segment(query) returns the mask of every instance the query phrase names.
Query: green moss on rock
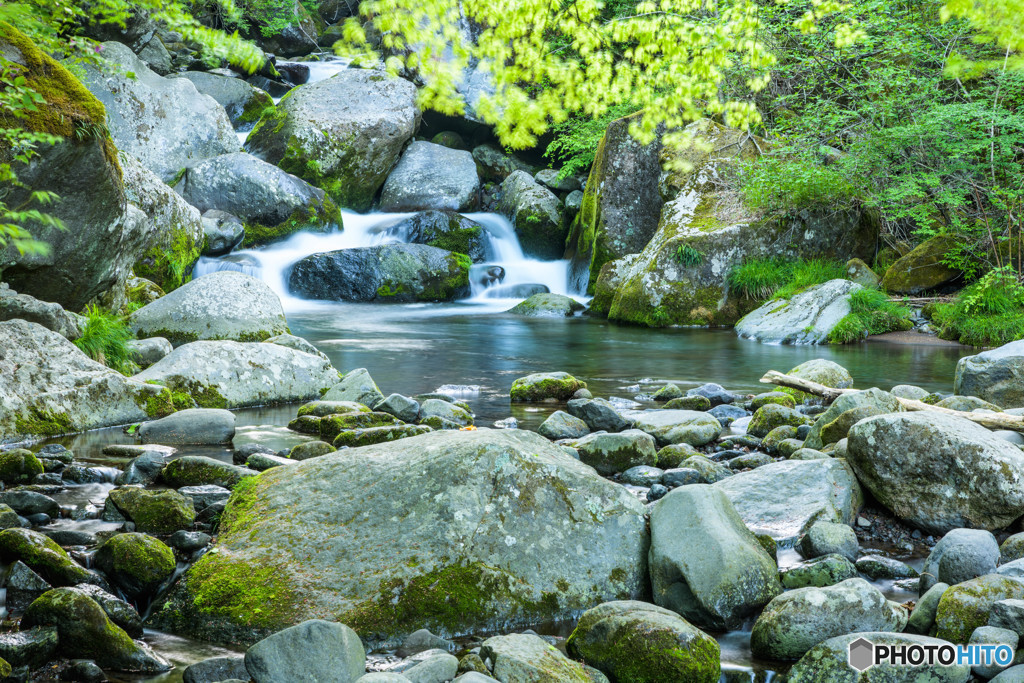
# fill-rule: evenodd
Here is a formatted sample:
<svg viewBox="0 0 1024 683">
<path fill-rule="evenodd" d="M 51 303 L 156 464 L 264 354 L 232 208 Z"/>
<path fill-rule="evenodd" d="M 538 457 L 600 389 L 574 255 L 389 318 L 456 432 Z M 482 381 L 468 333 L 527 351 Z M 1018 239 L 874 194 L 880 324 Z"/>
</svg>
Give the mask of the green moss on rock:
<svg viewBox="0 0 1024 683">
<path fill-rule="evenodd" d="M 27 449 L 15 449 L 6 451 L 0 451 L 0 481 L 8 485 L 15 484 L 29 483 L 37 474 L 41 474 L 44 470 L 43 466 L 35 455 Z"/>
<path fill-rule="evenodd" d="M 20 560 L 53 585 L 69 585 L 91 581 L 93 577 L 89 571 L 74 562 L 62 548 L 49 538 L 36 532 L 21 528 L 11 528 L 0 531 L 0 557 L 6 562 Z"/>
<path fill-rule="evenodd" d="M 120 588 L 131 598 L 154 591 L 175 572 L 176 562 L 173 551 L 166 545 L 154 537 L 141 533 L 125 533 L 116 535 L 102 543 L 97 550 L 95 557 L 96 565 L 115 581 Z"/>
<path fill-rule="evenodd" d="M 191 501 L 175 490 L 149 491 L 134 487 L 126 487 L 112 490 L 108 497 L 120 512 L 131 520 L 139 531 L 150 533 L 171 533 L 178 530 L 192 528 L 196 514 Z"/>
</svg>

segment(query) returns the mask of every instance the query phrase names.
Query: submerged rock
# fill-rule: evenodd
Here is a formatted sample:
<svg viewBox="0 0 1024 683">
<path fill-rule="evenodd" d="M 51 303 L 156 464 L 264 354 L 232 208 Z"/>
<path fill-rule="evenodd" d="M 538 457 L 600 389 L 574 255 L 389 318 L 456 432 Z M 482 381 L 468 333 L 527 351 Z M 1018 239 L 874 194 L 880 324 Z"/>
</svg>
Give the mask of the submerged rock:
<svg viewBox="0 0 1024 683">
<path fill-rule="evenodd" d="M 531 296 L 507 311 L 511 314 L 527 317 L 572 317 L 575 313 L 584 310 L 584 306 L 568 296 L 549 293 L 539 293 Z"/>
<path fill-rule="evenodd" d="M 305 461 L 300 466 L 275 468 L 238 485 L 221 520 L 218 547 L 201 558 L 174 588 L 167 607 L 154 611 L 154 618 L 164 627 L 214 640 L 252 641 L 259 634 L 310 618 L 331 617 L 348 624 L 370 643 L 393 643 L 415 630 L 427 628 L 441 637 L 565 617 L 597 600 L 639 595 L 645 580 L 646 533 L 642 505 L 624 488 L 603 479 L 539 435 L 521 431 L 479 429 L 475 431 L 439 431 L 395 442 L 346 450 Z M 538 553 L 562 552 L 567 548 L 579 548 L 558 563 L 537 563 Z M 600 553 L 583 552 L 583 548 L 602 548 Z M 329 498 L 315 491 L 331 490 Z M 262 610 L 253 618 L 252 606 Z"/>
</svg>

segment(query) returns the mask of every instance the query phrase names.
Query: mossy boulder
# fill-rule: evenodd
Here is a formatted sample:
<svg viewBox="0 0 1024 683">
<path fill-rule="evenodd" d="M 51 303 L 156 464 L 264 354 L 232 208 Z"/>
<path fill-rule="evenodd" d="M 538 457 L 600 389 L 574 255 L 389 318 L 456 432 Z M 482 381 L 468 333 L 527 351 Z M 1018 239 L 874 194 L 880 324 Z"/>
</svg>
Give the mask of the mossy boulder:
<svg viewBox="0 0 1024 683">
<path fill-rule="evenodd" d="M 755 411 L 765 405 L 772 404 L 777 404 L 787 408 L 796 408 L 796 403 L 792 396 L 780 391 L 774 391 L 756 395 L 751 401 L 750 409 Z"/>
<path fill-rule="evenodd" d="M 851 578 L 857 577 L 858 573 L 857 567 L 846 557 L 836 554 L 830 554 L 821 556 L 787 568 L 782 571 L 781 581 L 784 588 L 791 589 L 806 587 L 821 587 L 834 585 Z"/>
<path fill-rule="evenodd" d="M 415 104 L 415 86 L 410 82 L 376 70 L 345 69 L 333 77 L 295 88 L 274 108 L 264 114 L 246 140 L 247 151 L 322 189 L 342 208 L 365 211 L 371 207 L 375 196 L 396 164 L 403 149 L 419 125 L 420 113 Z"/>
<path fill-rule="evenodd" d="M 373 378 L 365 368 L 358 368 L 348 371 L 341 380 L 333 385 L 323 396 L 324 402 L 331 404 L 360 405 L 367 411 L 374 407 L 385 398 Z M 339 412 L 352 412 L 348 410 Z"/>
<path fill-rule="evenodd" d="M 951 587 L 943 593 L 939 601 L 935 619 L 936 636 L 955 643 L 967 643 L 975 628 L 986 625 L 993 605 L 1002 600 L 1024 598 L 1024 584 L 1010 577 L 996 574 L 989 574 L 960 583 Z"/>
<path fill-rule="evenodd" d="M 720 648 L 716 641 L 675 613 L 648 603 L 633 601 L 616 601 L 602 604 L 584 613 L 566 642 L 567 653 L 606 673 L 612 680 L 642 683 L 660 683 L 664 681 L 686 681 L 696 683 L 716 683 L 720 676 Z"/>
<path fill-rule="evenodd" d="M 385 234 L 405 243 L 423 244 L 456 253 L 468 255 L 474 263 L 483 263 L 489 256 L 487 232 L 483 225 L 451 210 L 426 210 L 402 220 L 387 228 Z"/>
<path fill-rule="evenodd" d="M 831 388 L 849 388 L 853 386 L 853 379 L 848 370 L 831 360 L 817 358 L 802 363 L 790 370 L 787 374 L 795 377 L 812 381 Z M 797 390 L 781 387 L 778 391 L 792 395 L 797 402 L 812 401 L 821 401 L 820 397 Z"/>
<path fill-rule="evenodd" d="M 1020 340 L 974 355 L 962 358 L 957 362 L 954 390 L 957 394 L 976 396 L 1006 408 L 1024 408 L 1024 340 Z"/>
<path fill-rule="evenodd" d="M 550 293 L 539 293 L 531 296 L 507 311 L 509 314 L 527 317 L 536 317 L 541 318 L 558 317 L 562 318 L 570 317 L 583 310 L 585 306 L 565 295 Z"/>
<path fill-rule="evenodd" d="M 293 265 L 288 276 L 289 291 L 310 299 L 340 301 L 379 302 L 450 301 L 468 296 L 470 292 L 469 272 L 472 262 L 468 256 L 421 244 L 384 244 L 315 254 L 305 257 Z"/>
<path fill-rule="evenodd" d="M 579 454 L 581 461 L 595 468 L 599 474 L 609 475 L 623 472 L 632 467 L 644 465 L 653 467 L 659 463 L 655 439 L 643 431 L 631 429 L 614 434 L 602 433 L 585 436 L 572 444 Z"/>
<path fill-rule="evenodd" d="M 391 425 L 347 430 L 339 432 L 331 442 L 335 449 L 346 448 L 355 448 L 388 442 L 428 433 L 434 429 L 431 425 L 424 424 L 418 425 L 397 424 Z M 437 429 L 445 429 L 444 425 L 439 425 Z"/>
<path fill-rule="evenodd" d="M 558 649 L 534 634 L 512 634 L 489 638 L 482 644 L 481 655 L 492 662 L 492 674 L 500 681 L 534 681 L 546 683 L 591 683 L 594 679 L 580 663 L 570 660 Z"/>
<path fill-rule="evenodd" d="M 769 403 L 757 409 L 748 424 L 747 433 L 757 437 L 764 437 L 774 429 L 781 426 L 797 427 L 812 424 L 813 420 L 793 409 L 777 403 Z"/>
<path fill-rule="evenodd" d="M 936 683 L 964 683 L 970 679 L 971 673 L 969 665 L 957 663 L 947 666 L 922 664 L 915 666 L 904 663 L 883 662 L 863 672 L 856 671 L 849 665 L 850 645 L 860 639 L 876 645 L 899 646 L 921 645 L 934 648 L 947 644 L 947 641 L 920 635 L 900 633 L 872 631 L 836 636 L 814 646 L 791 668 L 787 681 L 791 683 L 848 683 L 855 680 L 864 683 L 900 683 L 910 681 Z"/>
<path fill-rule="evenodd" d="M 536 373 L 515 379 L 510 390 L 511 402 L 538 402 L 547 400 L 568 401 L 578 390 L 586 388 L 587 384 L 564 372 L 551 372 L 549 373 Z"/>
<path fill-rule="evenodd" d="M 659 446 L 684 443 L 697 447 L 710 443 L 722 433 L 723 428 L 720 422 L 712 415 L 706 412 L 686 410 L 648 410 L 634 415 L 634 426 L 638 429 L 654 436 Z"/>
<path fill-rule="evenodd" d="M 51 584 L 62 586 L 94 582 L 97 578 L 86 569 L 74 562 L 63 549 L 47 536 L 24 528 L 10 528 L 0 531 L 0 557 L 5 562 L 21 561 Z"/>
<path fill-rule="evenodd" d="M 848 261 L 845 267 L 845 275 L 846 279 L 850 280 L 866 288 L 873 289 L 878 288 L 881 278 L 861 259 L 855 258 Z"/>
<path fill-rule="evenodd" d="M 320 419 L 319 426 L 319 434 L 325 441 L 330 442 L 343 431 L 403 424 L 402 421 L 387 413 L 373 412 L 354 412 L 346 414 L 334 414 Z"/>
<path fill-rule="evenodd" d="M 0 451 L 0 481 L 7 485 L 23 484 L 31 482 L 32 478 L 42 473 L 44 469 L 42 464 L 32 452 L 26 449 L 13 449 L 5 451 Z"/>
<path fill-rule="evenodd" d="M 805 440 L 805 447 L 819 450 L 829 444 L 834 443 L 847 436 L 850 424 L 848 419 L 859 413 L 852 413 L 851 411 L 876 414 L 888 414 L 904 412 L 904 408 L 895 396 L 876 388 L 842 395 L 835 400 L 826 411 L 817 416 Z M 846 413 L 850 413 L 847 419 L 837 423 L 840 417 Z M 846 426 L 846 432 L 841 428 Z"/>
<path fill-rule="evenodd" d="M 741 337 L 774 344 L 820 344 L 827 343 L 837 326 L 851 311 L 851 295 L 862 289 L 860 285 L 844 279 L 836 279 L 807 288 L 788 299 L 772 299 L 742 318 L 735 326 L 736 331 Z"/>
<path fill-rule="evenodd" d="M 109 495 L 109 499 L 116 509 L 133 522 L 139 531 L 148 533 L 165 534 L 192 527 L 196 514 L 193 504 L 189 499 L 176 491 L 169 490 L 151 491 L 136 487 L 125 487 L 112 490 Z"/>
<path fill-rule="evenodd" d="M 212 97 L 223 107 L 231 122 L 238 129 L 256 122 L 264 110 L 274 105 L 273 100 L 268 93 L 250 84 L 244 79 L 203 71 L 186 71 L 166 76 L 170 78 L 185 78 L 192 82 L 199 93 Z"/>
<path fill-rule="evenodd" d="M 96 566 L 105 573 L 131 600 L 152 593 L 165 581 L 174 574 L 176 563 L 173 551 L 158 539 L 143 533 L 123 533 L 112 537 L 102 543 L 97 550 L 95 556 Z"/>
<path fill-rule="evenodd" d="M 124 671 L 154 674 L 170 670 L 171 666 L 143 645 L 134 641 L 119 627 L 112 622 L 97 602 L 88 596 L 71 588 L 57 588 L 47 592 L 30 605 L 21 622 L 21 628 L 26 630 L 39 626 L 52 626 L 57 628 L 62 656 L 73 658 L 91 659 L 103 668 Z"/>
<path fill-rule="evenodd" d="M 881 283 L 882 289 L 895 294 L 916 294 L 935 289 L 952 282 L 962 275 L 960 271 L 946 265 L 943 261 L 947 254 L 959 246 L 959 240 L 953 235 L 938 235 L 923 242 L 907 254 L 894 262 L 886 271 Z"/>
<path fill-rule="evenodd" d="M 194 565 L 174 588 L 167 606 L 153 612 L 158 626 L 219 641 L 251 642 L 262 634 L 312 618 L 334 619 L 353 627 L 368 644 L 395 642 L 421 627 L 445 637 L 566 617 L 601 600 L 638 597 L 647 578 L 643 557 L 647 543 L 642 505 L 622 487 L 605 480 L 539 435 L 524 431 L 479 429 L 474 431 L 438 431 L 394 442 L 345 450 L 306 461 L 299 466 L 274 468 L 237 485 L 221 519 L 218 545 Z M 537 563 L 531 549 L 576 547 L 601 547 L 603 552 L 566 555 L 560 563 Z M 330 490 L 328 498 L 313 491 Z"/>
<path fill-rule="evenodd" d="M 300 406 L 297 413 L 298 417 L 312 416 L 320 418 L 337 414 L 347 414 L 357 412 L 369 412 L 371 409 L 359 402 L 347 400 L 318 400 L 309 402 Z M 350 371 L 346 376 L 350 375 L 355 371 Z"/>
<path fill-rule="evenodd" d="M 523 171 L 515 171 L 502 182 L 501 189 L 502 198 L 497 210 L 510 218 L 526 256 L 544 260 L 560 259 L 565 249 L 566 231 L 562 215 L 563 205 L 555 194 L 535 181 L 531 175 Z"/>
<path fill-rule="evenodd" d="M 189 486 L 215 485 L 231 489 L 245 477 L 256 476 L 257 472 L 249 469 L 204 456 L 183 456 L 167 464 L 161 472 L 161 479 L 174 489 Z"/>
</svg>

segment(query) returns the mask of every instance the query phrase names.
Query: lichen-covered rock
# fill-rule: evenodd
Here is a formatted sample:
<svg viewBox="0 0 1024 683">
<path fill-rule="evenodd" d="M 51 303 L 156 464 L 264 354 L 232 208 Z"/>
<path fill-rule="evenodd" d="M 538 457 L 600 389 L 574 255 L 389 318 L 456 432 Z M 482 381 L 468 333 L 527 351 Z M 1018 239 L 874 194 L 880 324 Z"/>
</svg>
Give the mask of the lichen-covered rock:
<svg viewBox="0 0 1024 683">
<path fill-rule="evenodd" d="M 611 434 L 601 433 L 585 436 L 572 444 L 579 454 L 581 461 L 595 468 L 599 474 L 609 475 L 622 472 L 634 466 L 643 465 L 655 466 L 658 462 L 657 450 L 654 438 L 645 432 L 634 429 Z"/>
<path fill-rule="evenodd" d="M 143 533 L 132 532 L 115 535 L 101 544 L 96 551 L 95 558 L 96 566 L 101 570 L 131 599 L 152 593 L 175 572 L 176 563 L 173 551 L 158 539 Z"/>
<path fill-rule="evenodd" d="M 108 127 L 117 148 L 134 156 L 165 182 L 171 182 L 180 170 L 194 161 L 237 151 L 239 143 L 224 109 L 212 98 L 199 93 L 190 81 L 183 79 L 167 79 L 155 73 L 123 44 L 114 42 L 102 43 L 103 63 L 85 66 L 84 84 L 106 106 Z"/>
<path fill-rule="evenodd" d="M 363 211 L 369 209 L 377 192 L 399 159 L 400 153 L 419 125 L 420 113 L 415 104 L 415 86 L 408 81 L 375 70 L 345 69 L 333 77 L 293 89 L 274 109 L 265 113 L 245 142 L 248 151 L 324 190 L 340 207 Z"/>
<path fill-rule="evenodd" d="M 993 605 L 1002 600 L 1024 598 L 1024 584 L 1010 577 L 993 574 L 988 574 L 961 583 L 951 587 L 943 593 L 938 605 L 935 620 L 936 636 L 955 643 L 967 643 L 972 632 L 978 627 L 986 624 Z"/>
<path fill-rule="evenodd" d="M 237 485 L 220 522 L 218 545 L 191 568 L 173 590 L 168 606 L 155 611 L 154 618 L 164 627 L 220 641 L 251 642 L 261 634 L 310 618 L 333 618 L 349 625 L 370 643 L 394 642 L 422 627 L 444 637 L 567 616 L 600 600 L 638 596 L 645 581 L 646 532 L 642 505 L 622 487 L 605 480 L 539 435 L 523 431 L 481 429 L 474 431 L 439 431 L 395 442 L 346 450 L 269 471 Z M 539 553 L 562 552 L 563 562 L 536 562 Z M 600 553 L 584 552 L 583 548 L 602 548 Z M 330 497 L 313 493 L 330 489 Z"/>
<path fill-rule="evenodd" d="M 871 491 L 875 498 L 901 518 L 932 533 L 944 533 L 957 527 L 972 527 L 991 530 L 1002 529 L 1024 513 L 1024 452 L 975 423 L 955 416 L 923 411 L 870 417 L 858 423 L 850 430 L 846 456 L 861 483 Z"/>
<path fill-rule="evenodd" d="M 61 547 L 44 535 L 24 528 L 11 528 L 0 531 L 0 557 L 6 562 L 21 561 L 51 584 L 60 585 L 69 585 L 92 582 L 96 580 L 93 574 L 73 561 Z"/>
<path fill-rule="evenodd" d="M 660 683 L 666 681 L 686 681 L 696 683 L 717 683 L 720 675 L 720 649 L 716 641 L 675 613 L 648 603 L 633 601 L 616 601 L 598 605 L 583 614 L 566 643 L 566 648 L 570 655 L 604 672 L 613 680 L 640 683 Z"/>
<path fill-rule="evenodd" d="M 904 408 L 895 396 L 876 388 L 840 395 L 827 409 L 816 418 L 805 440 L 805 447 L 819 450 L 826 446 L 848 437 L 850 427 L 861 419 L 875 415 L 881 415 L 905 412 Z"/>
<path fill-rule="evenodd" d="M 530 634 L 512 634 L 488 638 L 481 647 L 481 655 L 493 663 L 492 672 L 496 679 L 508 683 L 553 683 L 557 682 L 574 683 L 589 683 L 593 680 L 588 674 L 583 665 L 569 659 L 557 649 L 536 635 Z"/>
<path fill-rule="evenodd" d="M 317 398 L 338 381 L 338 373 L 326 358 L 270 343 L 222 341 L 197 341 L 180 346 L 160 361 L 135 376 L 138 380 L 159 382 L 175 391 L 190 394 L 199 406 L 207 408 L 230 408 L 306 401 Z"/>
<path fill-rule="evenodd" d="M 904 663 L 892 664 L 886 661 L 860 673 L 849 665 L 850 644 L 862 638 L 875 645 L 900 646 L 922 645 L 935 648 L 948 642 L 925 636 L 900 633 L 874 631 L 835 636 L 814 646 L 791 668 L 787 681 L 791 683 L 908 683 L 915 681 L 934 683 L 967 683 L 971 675 L 970 667 L 966 664 L 955 663 L 949 666 L 921 664 L 916 666 Z"/>
<path fill-rule="evenodd" d="M 952 235 L 938 235 L 923 242 L 890 266 L 881 281 L 882 289 L 895 294 L 917 294 L 940 287 L 963 275 L 960 271 L 945 265 L 944 260 L 947 254 L 958 246 L 958 239 Z"/>
<path fill-rule="evenodd" d="M 566 231 L 562 218 L 562 206 L 560 200 L 551 191 L 537 183 L 530 174 L 522 171 L 515 171 L 502 182 L 501 189 L 502 199 L 497 210 L 510 218 L 526 256 L 544 260 L 560 259 L 565 249 Z"/>
<path fill-rule="evenodd" d="M 663 200 L 659 193 L 658 185 L 662 170 L 660 155 L 663 146 L 660 136 L 649 145 L 642 145 L 629 134 L 629 127 L 640 115 L 634 115 L 610 122 L 596 152 L 580 210 L 567 239 L 566 256 L 570 258 L 570 280 L 576 291 L 592 291 L 603 266 L 609 262 L 642 251 L 657 229 Z"/>
<path fill-rule="evenodd" d="M 188 202 L 202 212 L 220 210 L 242 219 L 245 227 L 244 245 L 253 246 L 283 239 L 300 230 L 316 230 L 325 231 L 342 227 L 340 211 L 330 198 L 326 197 L 324 191 L 281 169 L 244 152 L 236 152 L 205 160 L 188 168 L 174 189 Z"/>
<path fill-rule="evenodd" d="M 909 613 L 903 606 L 887 600 L 881 592 L 863 579 L 852 578 L 833 586 L 800 588 L 782 594 L 772 600 L 754 623 L 751 634 L 751 650 L 755 655 L 772 659 L 798 659 L 816 645 L 830 638 L 860 631 L 901 631 L 906 625 Z"/>
<path fill-rule="evenodd" d="M 193 503 L 179 492 L 170 490 L 151 491 L 136 487 L 116 488 L 110 492 L 108 499 L 120 513 L 133 522 L 138 531 L 157 534 L 168 534 L 179 530 L 191 528 L 196 516 Z"/>
<path fill-rule="evenodd" d="M 17 319 L 0 323 L 0 443 L 11 443 L 33 438 L 53 436 L 146 420 L 149 416 L 148 409 L 170 408 L 170 393 L 164 388 L 128 378 L 89 358 L 64 337 L 37 324 Z"/>
<path fill-rule="evenodd" d="M 684 443 L 694 446 L 702 446 L 716 439 L 723 432 L 722 424 L 712 415 L 700 411 L 678 410 L 649 410 L 629 414 L 634 420 L 635 428 L 648 433 L 655 437 L 659 446 Z"/>
<path fill-rule="evenodd" d="M 527 317 L 570 317 L 586 307 L 568 296 L 551 293 L 539 293 L 531 296 L 507 311 L 511 314 Z"/>
<path fill-rule="evenodd" d="M 380 200 L 380 210 L 402 212 L 434 209 L 458 211 L 475 211 L 479 204 L 480 184 L 475 162 L 470 152 L 422 141 L 414 141 L 405 151 L 383 185 Z"/>
<path fill-rule="evenodd" d="M 607 400 L 601 398 L 585 399 L 581 398 L 569 400 L 566 405 L 570 414 L 583 420 L 592 431 L 601 431 L 618 432 L 628 428 L 632 425 L 632 421 L 628 420 Z"/>
<path fill-rule="evenodd" d="M 448 301 L 468 296 L 470 292 L 469 269 L 472 263 L 468 256 L 421 244 L 384 244 L 375 246 L 346 249 L 307 256 L 293 265 L 288 276 L 289 290 L 306 298 L 325 300 L 380 302 Z"/>
<path fill-rule="evenodd" d="M 441 423 L 452 423 L 459 428 L 473 425 L 473 416 L 469 411 L 460 406 L 447 401 L 435 398 L 428 398 L 421 403 L 419 418 L 420 423 L 435 427 L 440 419 Z"/>
<path fill-rule="evenodd" d="M 386 228 L 385 235 L 394 238 L 403 243 L 422 244 L 469 256 L 474 263 L 481 263 L 491 256 L 486 228 L 481 224 L 453 211 L 447 210 L 428 210 L 417 213 Z"/>
<path fill-rule="evenodd" d="M 388 413 L 380 412 L 350 412 L 352 413 L 330 415 L 320 419 L 319 428 L 319 434 L 322 439 L 328 442 L 333 441 L 341 432 L 356 429 L 363 429 L 404 424 L 401 420 Z"/>
<path fill-rule="evenodd" d="M 787 299 L 769 301 L 737 322 L 735 328 L 738 336 L 768 343 L 795 344 L 820 344 L 828 342 L 830 335 L 835 327 L 850 311 L 850 295 L 864 287 L 848 280 L 836 279 L 807 289 Z"/>
<path fill-rule="evenodd" d="M 713 484 L 725 492 L 745 523 L 756 533 L 769 535 L 779 542 L 795 539 L 807 531 L 814 522 L 825 521 L 853 524 L 863 501 L 861 489 L 850 467 L 842 459 L 831 458 L 814 460 L 789 460 L 767 464 L 748 472 L 739 473 Z"/>
<path fill-rule="evenodd" d="M 273 106 L 273 100 L 270 95 L 240 78 L 202 71 L 187 71 L 168 75 L 167 78 L 185 78 L 192 82 L 199 93 L 212 97 L 224 108 L 229 119 L 236 129 L 253 125 L 266 109 Z"/>
<path fill-rule="evenodd" d="M 976 396 L 1005 408 L 1024 408 L 1024 340 L 1020 340 L 971 356 L 961 358 L 957 364 L 954 387 L 954 393 L 962 395 Z"/>
<path fill-rule="evenodd" d="M 813 524 L 799 541 L 799 553 L 806 558 L 812 558 L 830 554 L 840 554 L 852 562 L 856 560 L 859 555 L 859 543 L 853 528 L 848 525 L 825 521 L 820 521 Z"/>
<path fill-rule="evenodd" d="M 90 597 L 71 588 L 57 588 L 46 593 L 30 605 L 21 622 L 21 629 L 28 629 L 40 626 L 52 626 L 57 628 L 61 652 L 64 657 L 90 659 L 104 668 L 120 671 L 147 673 L 160 673 L 172 669 L 171 665 L 150 651 L 145 645 L 135 642 L 119 627 L 111 621 L 97 602 Z"/>
<path fill-rule="evenodd" d="M 586 388 L 587 384 L 564 372 L 552 372 L 550 373 L 536 373 L 514 380 L 510 392 L 511 402 L 537 402 L 552 399 L 560 401 L 568 401 L 578 390 Z"/>
<path fill-rule="evenodd" d="M 280 301 L 267 284 L 251 276 L 235 271 L 218 271 L 199 278 L 134 312 L 128 320 L 129 327 L 140 337 L 164 337 L 176 346 L 199 340 L 261 341 L 289 331 Z"/>
<path fill-rule="evenodd" d="M 776 564 L 749 530 L 721 490 L 705 485 L 691 485 L 676 488 L 657 503 L 651 513 L 651 544 L 649 562 L 654 601 L 700 626 L 721 630 L 738 627 L 744 619 L 766 605 L 782 591 Z"/>
</svg>

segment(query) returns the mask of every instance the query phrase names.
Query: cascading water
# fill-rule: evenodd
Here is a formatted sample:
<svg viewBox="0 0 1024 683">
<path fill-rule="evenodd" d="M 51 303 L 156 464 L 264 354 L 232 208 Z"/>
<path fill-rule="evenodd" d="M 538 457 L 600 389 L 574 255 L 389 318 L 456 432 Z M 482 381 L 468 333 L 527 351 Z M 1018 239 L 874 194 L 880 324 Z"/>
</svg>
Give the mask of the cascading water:
<svg viewBox="0 0 1024 683">
<path fill-rule="evenodd" d="M 301 299 L 289 294 L 286 275 L 293 264 L 309 255 L 337 250 L 391 243 L 404 243 L 409 240 L 400 225 L 412 213 L 384 213 L 362 214 L 343 212 L 344 231 L 331 233 L 301 232 L 282 242 L 263 249 L 243 250 L 221 258 L 200 258 L 192 275 L 197 277 L 221 270 L 236 270 L 263 279 L 275 292 L 288 310 L 320 306 L 325 304 Z M 467 310 L 486 312 L 506 309 L 534 293 L 545 291 L 569 295 L 568 261 L 540 261 L 526 257 L 510 222 L 501 215 L 490 213 L 470 213 L 465 216 L 485 227 L 487 263 L 474 265 L 471 271 L 472 296 L 458 303 L 471 305 Z"/>
</svg>

